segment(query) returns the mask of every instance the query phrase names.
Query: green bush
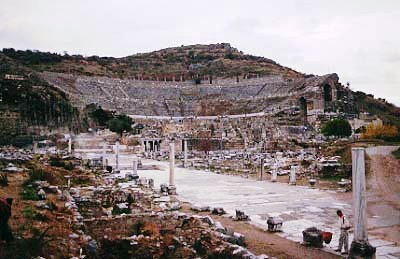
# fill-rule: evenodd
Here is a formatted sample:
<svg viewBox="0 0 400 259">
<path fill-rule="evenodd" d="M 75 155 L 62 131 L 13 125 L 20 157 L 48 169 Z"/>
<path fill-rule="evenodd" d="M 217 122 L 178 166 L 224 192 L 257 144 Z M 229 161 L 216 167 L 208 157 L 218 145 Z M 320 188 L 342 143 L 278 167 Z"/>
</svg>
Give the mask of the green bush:
<svg viewBox="0 0 400 259">
<path fill-rule="evenodd" d="M 329 121 L 322 127 L 321 131 L 323 135 L 328 136 L 347 137 L 351 135 L 352 133 L 351 127 L 348 121 L 343 119 L 335 119 Z"/>
<path fill-rule="evenodd" d="M 6 173 L 1 173 L 0 176 L 0 186 L 8 186 L 8 178 Z"/>
<path fill-rule="evenodd" d="M 29 185 L 24 185 L 22 191 L 20 193 L 21 198 L 24 200 L 39 200 L 39 195 L 38 197 L 37 191 L 33 186 L 28 184 Z"/>
<path fill-rule="evenodd" d="M 48 217 L 45 215 L 38 212 L 31 206 L 27 206 L 23 208 L 22 212 L 25 218 L 31 220 L 35 220 L 42 221 L 44 222 L 48 220 Z"/>
<path fill-rule="evenodd" d="M 127 132 L 131 131 L 131 126 L 133 123 L 132 119 L 129 117 L 125 115 L 120 115 L 108 121 L 107 125 L 110 130 L 119 134 L 122 135 L 122 133 L 126 131 Z"/>
<path fill-rule="evenodd" d="M 115 205 L 113 208 L 112 213 L 112 215 L 119 215 L 124 213 L 126 214 L 130 214 L 131 212 L 130 208 L 126 208 L 122 209 L 118 208 L 119 207 Z"/>
</svg>

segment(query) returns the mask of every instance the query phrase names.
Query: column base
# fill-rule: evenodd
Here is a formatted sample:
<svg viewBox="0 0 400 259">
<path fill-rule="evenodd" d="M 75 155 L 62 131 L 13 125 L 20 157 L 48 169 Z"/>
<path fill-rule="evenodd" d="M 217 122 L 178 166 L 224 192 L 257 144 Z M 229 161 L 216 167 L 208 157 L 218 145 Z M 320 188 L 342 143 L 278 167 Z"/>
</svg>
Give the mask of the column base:
<svg viewBox="0 0 400 259">
<path fill-rule="evenodd" d="M 289 182 L 290 185 L 296 185 L 296 182 Z"/>
<path fill-rule="evenodd" d="M 168 194 L 171 195 L 176 195 L 176 186 L 172 185 L 171 185 L 169 186 L 168 187 Z"/>
<path fill-rule="evenodd" d="M 350 254 L 349 258 L 357 258 L 361 256 L 361 258 L 367 258 L 370 256 L 374 255 L 376 251 L 376 248 L 371 245 L 370 244 L 368 241 L 354 241 L 351 243 Z"/>
</svg>

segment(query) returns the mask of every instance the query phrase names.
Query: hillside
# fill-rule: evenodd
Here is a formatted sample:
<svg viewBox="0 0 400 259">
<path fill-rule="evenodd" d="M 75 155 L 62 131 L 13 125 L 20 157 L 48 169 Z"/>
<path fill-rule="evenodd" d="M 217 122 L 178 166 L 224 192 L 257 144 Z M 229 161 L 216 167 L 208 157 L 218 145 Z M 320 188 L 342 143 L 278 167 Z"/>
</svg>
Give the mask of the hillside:
<svg viewBox="0 0 400 259">
<path fill-rule="evenodd" d="M 400 108 L 392 104 L 381 98 L 375 99 L 373 95 L 357 91 L 353 94 L 356 106 L 359 111 L 364 111 L 369 113 L 373 115 L 376 115 L 381 118 L 385 122 L 397 126 L 400 130 Z"/>
<path fill-rule="evenodd" d="M 326 111 L 344 113 L 351 119 L 360 112 L 368 112 L 381 118 L 384 122 L 400 126 L 400 109 L 386 101 L 361 92 L 353 92 L 341 84 L 337 75 L 333 74 L 320 76 L 306 75 L 283 66 L 270 59 L 245 54 L 227 43 L 219 44 L 180 46 L 120 58 L 61 54 L 26 50 L 3 49 L 0 53 L 2 61 L 1 81 L 3 100 L 1 106 L 3 116 L 14 123 L 3 123 L 4 132 L 14 132 L 10 129 L 20 129 L 45 125 L 52 129 L 62 126 L 77 128 L 82 121 L 87 122 L 83 111 L 88 104 L 96 103 L 106 109 L 128 114 L 166 116 L 199 116 L 253 113 L 274 111 L 290 112 L 284 107 L 300 106 L 312 112 Z M 22 81 L 5 79 L 6 74 L 24 76 Z M 76 111 L 70 104 L 81 110 L 81 119 Z"/>
<path fill-rule="evenodd" d="M 29 142 L 32 135 L 39 135 L 46 132 L 60 128 L 65 128 L 73 130 L 78 128 L 79 122 L 77 110 L 70 103 L 65 93 L 55 88 L 42 79 L 37 73 L 15 61 L 0 53 L 0 144 L 19 142 Z"/>
<path fill-rule="evenodd" d="M 64 73 L 71 73 L 79 75 L 116 77 L 123 78 L 139 78 L 154 80 L 170 80 L 183 78 L 184 79 L 193 78 L 199 76 L 209 76 L 222 77 L 245 76 L 251 77 L 267 75 L 283 75 L 286 77 L 302 77 L 303 75 L 289 68 L 280 65 L 274 61 L 266 58 L 249 55 L 244 54 L 226 43 L 221 44 L 199 45 L 184 46 L 164 49 L 148 53 L 138 54 L 121 58 L 101 57 L 96 56 L 84 57 L 80 55 L 62 55 L 54 53 L 34 51 L 16 51 L 13 49 L 3 49 L 3 53 L 9 57 L 37 71 L 46 71 Z"/>
</svg>

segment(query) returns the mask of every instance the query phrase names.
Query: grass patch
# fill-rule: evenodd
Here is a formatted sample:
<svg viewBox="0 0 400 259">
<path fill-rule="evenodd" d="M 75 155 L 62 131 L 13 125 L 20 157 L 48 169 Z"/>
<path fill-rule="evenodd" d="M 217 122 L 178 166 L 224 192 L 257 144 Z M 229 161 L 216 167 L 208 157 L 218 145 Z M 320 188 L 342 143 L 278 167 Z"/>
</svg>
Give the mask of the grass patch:
<svg viewBox="0 0 400 259">
<path fill-rule="evenodd" d="M 49 163 L 52 166 L 66 169 L 67 170 L 72 171 L 74 168 L 74 166 L 72 162 L 70 161 L 66 161 L 62 159 L 59 157 L 51 157 Z"/>
</svg>

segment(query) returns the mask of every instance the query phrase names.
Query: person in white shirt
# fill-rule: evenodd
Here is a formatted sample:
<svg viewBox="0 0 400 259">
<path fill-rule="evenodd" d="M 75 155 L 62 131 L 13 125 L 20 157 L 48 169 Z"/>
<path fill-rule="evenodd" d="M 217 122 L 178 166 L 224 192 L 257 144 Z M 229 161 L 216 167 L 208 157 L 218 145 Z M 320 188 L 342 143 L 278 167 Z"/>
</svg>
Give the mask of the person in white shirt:
<svg viewBox="0 0 400 259">
<path fill-rule="evenodd" d="M 343 213 L 341 210 L 337 210 L 337 214 L 339 218 L 340 235 L 339 242 L 339 247 L 334 251 L 341 252 L 342 250 L 343 245 L 344 247 L 344 252 L 341 253 L 344 254 L 348 254 L 348 235 L 349 237 L 348 231 L 350 228 L 350 224 L 347 218 Z"/>
</svg>

